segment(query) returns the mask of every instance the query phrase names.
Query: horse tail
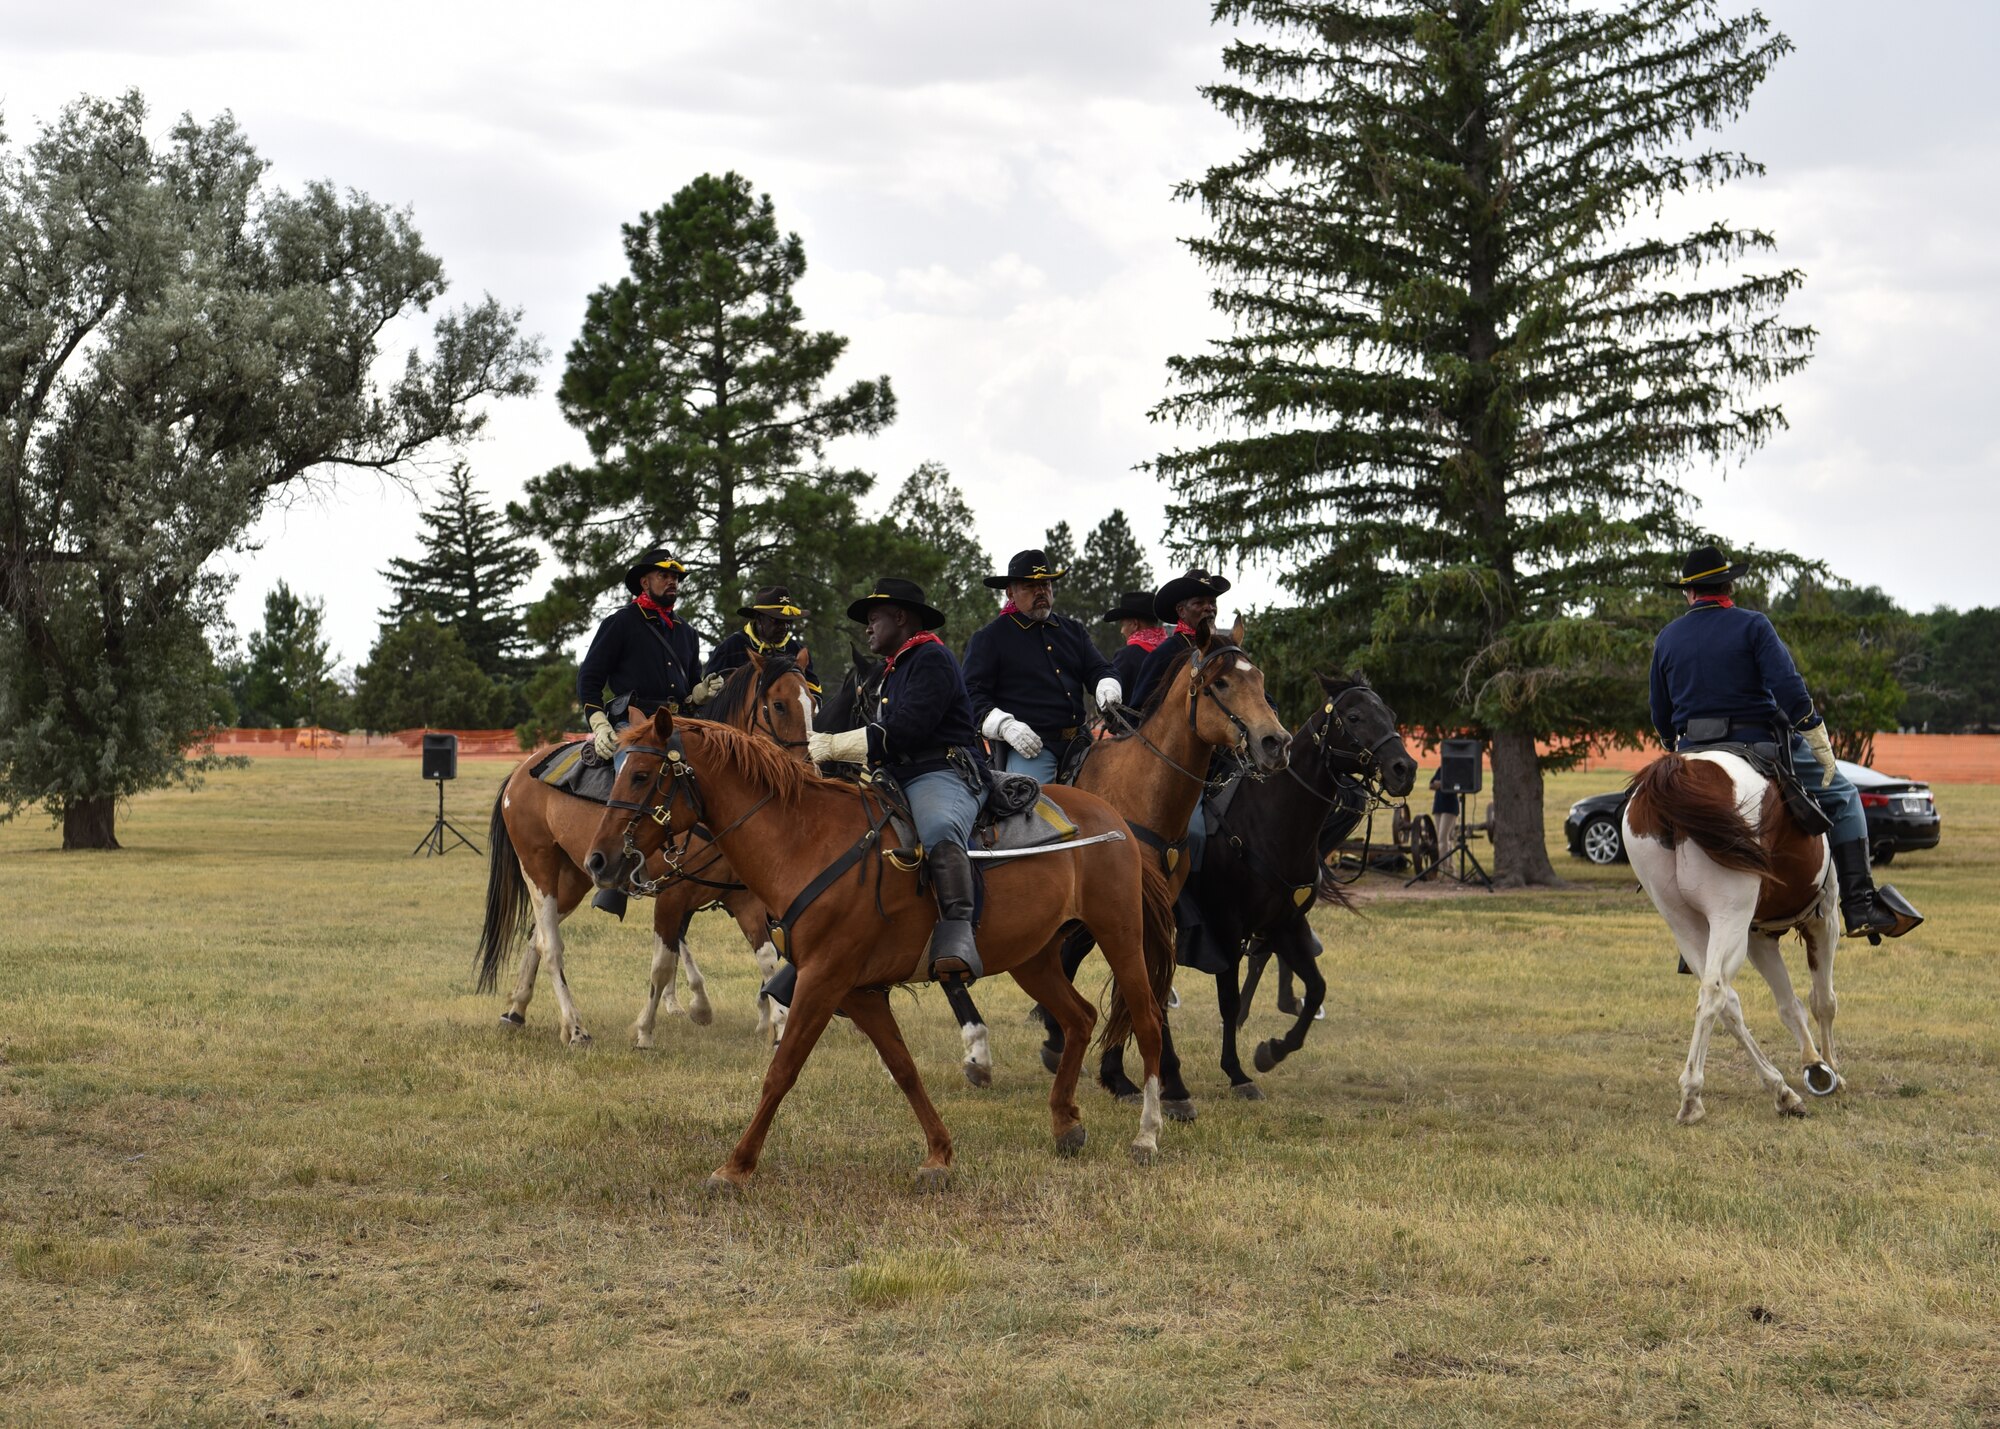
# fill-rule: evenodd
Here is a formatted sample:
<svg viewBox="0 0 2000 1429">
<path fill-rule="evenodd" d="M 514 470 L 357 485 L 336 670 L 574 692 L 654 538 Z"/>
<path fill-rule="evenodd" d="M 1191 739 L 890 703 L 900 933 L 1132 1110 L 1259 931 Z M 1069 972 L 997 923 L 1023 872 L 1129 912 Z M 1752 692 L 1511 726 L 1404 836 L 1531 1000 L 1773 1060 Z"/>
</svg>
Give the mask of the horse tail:
<svg viewBox="0 0 2000 1429">
<path fill-rule="evenodd" d="M 1149 853 L 1141 857 L 1142 941 L 1148 981 L 1157 1008 L 1164 1009 L 1175 976 L 1177 943 L 1173 898 L 1164 873 Z M 1101 1049 L 1121 1048 L 1131 1036 L 1130 1010 L 1114 981 L 1104 1026 L 1098 1042 Z"/>
<path fill-rule="evenodd" d="M 1735 787 L 1727 772 L 1710 761 L 1697 761 L 1670 751 L 1633 776 L 1625 816 L 1634 836 L 1653 838 L 1670 849 L 1678 840 L 1690 840 L 1721 867 L 1767 877 L 1772 871 L 1771 859 L 1758 834 L 1738 809 Z"/>
<path fill-rule="evenodd" d="M 489 874 L 484 922 L 479 949 L 477 988 L 480 992 L 494 991 L 505 955 L 518 940 L 529 911 L 530 893 L 504 817 L 505 781 L 495 801 L 489 827 Z"/>
</svg>

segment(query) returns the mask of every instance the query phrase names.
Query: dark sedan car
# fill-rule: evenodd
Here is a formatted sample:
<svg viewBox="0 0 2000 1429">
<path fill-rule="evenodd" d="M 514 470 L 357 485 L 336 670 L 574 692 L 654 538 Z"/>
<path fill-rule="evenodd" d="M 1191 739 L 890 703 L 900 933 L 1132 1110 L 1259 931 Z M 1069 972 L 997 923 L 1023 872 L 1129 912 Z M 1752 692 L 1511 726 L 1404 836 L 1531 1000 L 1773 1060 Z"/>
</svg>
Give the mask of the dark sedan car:
<svg viewBox="0 0 2000 1429">
<path fill-rule="evenodd" d="M 1898 852 L 1936 847 L 1941 837 L 1941 820 L 1928 784 L 1890 776 L 1848 761 L 1838 761 L 1839 769 L 1854 783 L 1861 796 L 1873 861 L 1877 866 L 1889 863 Z M 1602 866 L 1626 860 L 1621 820 L 1627 794 L 1622 790 L 1584 798 L 1571 806 L 1564 828 L 1570 853 Z"/>
</svg>

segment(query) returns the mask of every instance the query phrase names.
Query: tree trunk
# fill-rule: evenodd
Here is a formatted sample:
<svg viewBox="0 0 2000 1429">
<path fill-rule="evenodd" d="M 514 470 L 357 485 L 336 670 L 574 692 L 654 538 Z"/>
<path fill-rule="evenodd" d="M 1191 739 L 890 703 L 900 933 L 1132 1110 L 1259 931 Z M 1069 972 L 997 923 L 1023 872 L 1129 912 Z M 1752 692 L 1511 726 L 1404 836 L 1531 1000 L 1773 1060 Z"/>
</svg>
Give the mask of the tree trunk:
<svg viewBox="0 0 2000 1429">
<path fill-rule="evenodd" d="M 1492 736 L 1494 835 L 1494 877 L 1498 886 L 1552 885 L 1558 882 L 1549 859 L 1546 845 L 1543 775 L 1536 757 L 1534 737 L 1526 733 L 1502 732 Z"/>
<path fill-rule="evenodd" d="M 74 800 L 65 804 L 63 818 L 63 848 L 67 850 L 90 849 L 116 849 L 120 847 L 115 837 L 115 817 L 116 801 L 114 796 Z"/>
</svg>

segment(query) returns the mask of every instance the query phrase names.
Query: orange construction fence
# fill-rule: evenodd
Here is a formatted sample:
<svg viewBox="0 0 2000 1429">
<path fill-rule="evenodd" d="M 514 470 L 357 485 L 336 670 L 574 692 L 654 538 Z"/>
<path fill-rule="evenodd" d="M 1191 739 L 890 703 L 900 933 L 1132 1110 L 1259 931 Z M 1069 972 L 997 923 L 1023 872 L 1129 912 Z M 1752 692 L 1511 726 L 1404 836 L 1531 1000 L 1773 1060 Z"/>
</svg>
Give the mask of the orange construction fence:
<svg viewBox="0 0 2000 1429">
<path fill-rule="evenodd" d="M 2000 735 L 1877 733 L 1869 766 L 1886 775 L 1935 783 L 2000 784 Z M 1615 749 L 1588 761 L 1580 767 L 1591 771 L 1636 772 L 1658 755 L 1657 747 L 1643 750 Z"/>
<path fill-rule="evenodd" d="M 465 757 L 519 757 L 524 754 L 514 729 L 429 731 L 413 729 L 380 734 L 346 733 L 312 727 L 277 729 L 227 729 L 212 731 L 208 739 L 217 754 L 258 757 L 361 758 L 418 757 L 424 733 L 452 733 L 459 738 L 459 753 Z"/>
</svg>

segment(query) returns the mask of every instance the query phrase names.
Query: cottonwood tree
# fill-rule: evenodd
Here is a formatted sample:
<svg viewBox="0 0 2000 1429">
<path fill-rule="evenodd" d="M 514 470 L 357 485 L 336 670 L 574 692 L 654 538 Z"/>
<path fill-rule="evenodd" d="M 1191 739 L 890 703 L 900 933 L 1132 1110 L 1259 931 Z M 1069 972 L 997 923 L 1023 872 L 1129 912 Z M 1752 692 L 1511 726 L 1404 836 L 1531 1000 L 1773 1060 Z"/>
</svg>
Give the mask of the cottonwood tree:
<svg viewBox="0 0 2000 1429">
<path fill-rule="evenodd" d="M 616 585 L 629 558 L 658 539 L 671 546 L 693 574 L 682 604 L 717 634 L 748 592 L 753 570 L 779 566 L 799 545 L 825 536 L 787 525 L 780 507 L 789 488 L 825 479 L 821 458 L 828 441 L 877 432 L 894 418 L 895 402 L 888 377 L 860 380 L 827 395 L 822 390 L 848 342 L 832 332 L 807 330 L 792 290 L 807 269 L 799 236 L 780 232 L 769 196 L 755 196 L 748 180 L 733 173 L 701 176 L 623 231 L 629 275 L 592 293 L 560 387 L 561 410 L 588 441 L 594 464 L 562 466 L 529 481 L 527 502 L 511 509 L 517 525 L 549 541 L 565 568 L 564 600 L 586 599 Z"/>
<path fill-rule="evenodd" d="M 73 103 L 24 150 L 0 153 L 0 813 L 38 804 L 62 822 L 65 848 L 114 848 L 117 800 L 199 772 L 187 749 L 216 713 L 216 673 L 204 636 L 225 585 L 212 558 L 236 547 L 271 501 L 349 467 L 403 475 L 415 459 L 478 430 L 480 398 L 529 391 L 536 347 L 519 336 L 517 316 L 490 300 L 435 318 L 428 346 L 383 379 L 375 371 L 387 328 L 426 311 L 445 293 L 444 272 L 405 214 L 322 182 L 291 192 L 264 183 L 265 164 L 229 115 L 204 125 L 184 116 L 160 144 L 148 136 L 144 101 L 136 94 Z"/>
<path fill-rule="evenodd" d="M 1189 246 L 1217 281 L 1212 300 L 1234 331 L 1204 352 L 1171 360 L 1172 390 L 1153 415 L 1206 431 L 1200 445 L 1164 453 L 1153 468 L 1174 490 L 1175 539 L 1193 549 L 1272 563 L 1310 621 L 1329 633 L 1326 663 L 1358 656 L 1407 721 L 1489 738 L 1494 770 L 1497 875 L 1507 884 L 1549 882 L 1537 739 L 1552 741 L 1558 759 L 1586 748 L 1644 671 L 1653 629 L 1629 615 L 1629 594 L 1666 573 L 1691 536 L 1682 469 L 1756 448 L 1783 425 L 1781 410 L 1755 394 L 1807 360 L 1812 331 L 1781 321 L 1780 306 L 1802 279 L 1797 270 L 1740 271 L 1774 247 L 1770 235 L 1719 221 L 1663 234 L 1665 201 L 1762 171 L 1749 157 L 1701 145 L 1700 135 L 1740 112 L 1789 43 L 1757 14 L 1723 15 L 1711 0 L 1641 0 L 1587 7 L 1546 0 L 1217 0 L 1215 18 L 1245 26 L 1223 55 L 1230 78 L 1203 92 L 1250 135 L 1247 151 L 1182 187 L 1214 224 Z"/>
</svg>

